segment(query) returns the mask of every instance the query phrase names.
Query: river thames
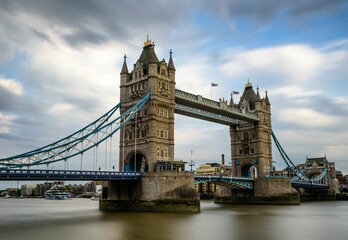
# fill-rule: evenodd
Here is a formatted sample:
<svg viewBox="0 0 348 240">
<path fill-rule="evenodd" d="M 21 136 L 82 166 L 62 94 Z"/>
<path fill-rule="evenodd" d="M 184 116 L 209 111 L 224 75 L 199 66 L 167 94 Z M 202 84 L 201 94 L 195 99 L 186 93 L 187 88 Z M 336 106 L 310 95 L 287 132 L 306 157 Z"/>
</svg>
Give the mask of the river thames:
<svg viewBox="0 0 348 240">
<path fill-rule="evenodd" d="M 88 239 L 103 240 L 139 240 L 143 239 L 160 240 L 175 240 L 179 239 L 196 240 L 214 240 L 262 239 L 269 240 L 273 239 L 286 240 L 298 239 L 335 240 L 348 239 L 348 201 L 310 202 L 295 206 L 241 205 L 218 205 L 210 201 L 201 201 L 201 213 L 196 214 L 178 213 L 106 213 L 98 210 L 98 202 L 87 199 L 77 199 L 61 201 L 53 201 L 42 199 L 0 199 L 0 239 L 9 240 L 36 240 L 41 239 L 58 240 L 84 240 Z"/>
</svg>

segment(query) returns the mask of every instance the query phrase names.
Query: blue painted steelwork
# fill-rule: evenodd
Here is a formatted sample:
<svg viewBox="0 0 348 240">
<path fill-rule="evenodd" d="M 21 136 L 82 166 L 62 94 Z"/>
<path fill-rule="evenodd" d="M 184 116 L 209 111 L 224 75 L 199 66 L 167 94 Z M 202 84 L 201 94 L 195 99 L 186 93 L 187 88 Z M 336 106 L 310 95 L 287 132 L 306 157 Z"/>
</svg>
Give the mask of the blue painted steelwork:
<svg viewBox="0 0 348 240">
<path fill-rule="evenodd" d="M 110 171 L 96 171 L 74 170 L 35 170 L 27 169 L 29 170 L 21 169 L 14 169 L 0 168 L 0 180 L 5 181 L 15 181 L 19 180 L 23 181 L 46 180 L 57 180 L 81 181 L 104 180 L 112 181 L 137 180 L 141 180 L 141 173 L 137 172 L 133 173 L 118 172 Z"/>
<path fill-rule="evenodd" d="M 196 175 L 194 178 L 196 184 L 208 182 L 215 183 L 218 185 L 223 185 L 226 187 L 231 188 L 248 189 L 252 190 L 254 186 L 254 179 L 252 178 L 232 177 L 230 176 L 214 175 Z"/>
<path fill-rule="evenodd" d="M 278 150 L 280 153 L 283 159 L 287 165 L 290 171 L 292 171 L 295 175 L 292 179 L 292 186 L 296 187 L 307 188 L 329 188 L 328 173 L 329 173 L 328 169 L 325 168 L 317 177 L 313 178 L 309 178 L 306 176 L 300 171 L 299 171 L 295 165 L 288 156 L 280 144 L 273 131 L 272 132 L 272 137 Z"/>
<path fill-rule="evenodd" d="M 65 161 L 70 158 L 83 153 L 103 142 L 110 137 L 130 121 L 135 115 L 144 105 L 150 98 L 150 93 L 147 93 L 142 99 L 120 116 L 112 120 L 111 118 L 122 103 L 117 104 L 116 106 L 97 120 L 71 135 L 58 141 L 46 146 L 26 153 L 2 159 L 0 159 L 0 165 L 13 168 L 19 168 L 27 166 L 27 167 L 35 165 L 48 165 L 48 164 L 60 161 Z"/>
<path fill-rule="evenodd" d="M 292 181 L 291 183 L 292 187 L 296 188 L 311 189 L 329 189 L 330 186 L 327 184 L 323 184 L 307 182 L 302 182 Z"/>
</svg>

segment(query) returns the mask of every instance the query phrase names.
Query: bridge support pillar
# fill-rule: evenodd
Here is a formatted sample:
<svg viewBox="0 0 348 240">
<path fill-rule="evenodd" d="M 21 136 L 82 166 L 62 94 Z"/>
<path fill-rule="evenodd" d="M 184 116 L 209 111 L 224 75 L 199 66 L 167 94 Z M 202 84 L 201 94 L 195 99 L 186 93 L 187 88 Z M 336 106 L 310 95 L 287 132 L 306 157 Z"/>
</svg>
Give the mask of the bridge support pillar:
<svg viewBox="0 0 348 240">
<path fill-rule="evenodd" d="M 256 203 L 265 204 L 300 204 L 300 196 L 297 190 L 291 187 L 291 178 L 261 177 L 263 178 L 256 178 L 254 185 L 254 198 Z"/>
<path fill-rule="evenodd" d="M 242 204 L 287 204 L 291 205 L 296 204 L 300 204 L 300 198 L 299 194 L 297 190 L 291 187 L 291 178 L 278 178 L 260 177 L 255 179 L 254 184 L 254 191 L 249 190 L 235 189 L 219 188 L 214 197 L 214 202 L 217 203 Z"/>
<path fill-rule="evenodd" d="M 337 179 L 331 179 L 330 182 L 329 188 L 327 189 L 307 189 L 299 188 L 300 196 L 301 201 L 327 201 L 336 200 L 336 194 L 340 192 L 339 191 L 338 183 Z"/>
<path fill-rule="evenodd" d="M 336 200 L 336 193 L 334 190 L 330 189 L 304 189 L 300 188 L 299 190 L 300 194 L 300 198 L 302 202 L 309 201 L 327 201 Z"/>
<path fill-rule="evenodd" d="M 140 211 L 163 212 L 200 212 L 200 202 L 198 194 L 195 191 L 193 187 L 194 177 L 193 173 L 183 172 L 153 172 L 151 173 L 143 173 L 141 181 L 137 182 L 109 182 L 108 187 L 108 195 L 107 199 L 101 199 L 99 203 L 99 209 L 109 211 Z"/>
</svg>

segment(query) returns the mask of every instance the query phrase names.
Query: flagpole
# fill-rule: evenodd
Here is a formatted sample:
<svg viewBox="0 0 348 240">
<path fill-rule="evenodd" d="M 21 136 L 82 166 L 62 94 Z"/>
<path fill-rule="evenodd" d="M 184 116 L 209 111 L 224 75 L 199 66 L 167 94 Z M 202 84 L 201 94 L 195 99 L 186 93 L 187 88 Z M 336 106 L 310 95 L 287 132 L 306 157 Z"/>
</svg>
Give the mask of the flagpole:
<svg viewBox="0 0 348 240">
<path fill-rule="evenodd" d="M 213 87 L 217 87 L 219 85 L 216 83 L 211 83 L 211 101 L 212 99 L 212 89 Z"/>
</svg>

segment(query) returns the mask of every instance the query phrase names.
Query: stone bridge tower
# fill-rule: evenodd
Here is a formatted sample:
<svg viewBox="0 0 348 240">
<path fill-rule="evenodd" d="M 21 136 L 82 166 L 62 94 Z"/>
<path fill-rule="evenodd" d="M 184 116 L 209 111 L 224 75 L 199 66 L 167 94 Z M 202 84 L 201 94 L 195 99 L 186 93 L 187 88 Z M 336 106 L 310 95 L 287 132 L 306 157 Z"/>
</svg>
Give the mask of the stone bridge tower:
<svg viewBox="0 0 348 240">
<path fill-rule="evenodd" d="M 120 171 L 131 172 L 135 171 L 154 172 L 158 161 L 170 161 L 174 159 L 174 121 L 175 99 L 175 69 L 171 50 L 168 63 L 164 60 L 159 61 L 156 55 L 154 44 L 148 37 L 141 54 L 139 58 L 133 66 L 133 70 L 129 73 L 125 55 L 123 66 L 120 75 L 121 80 L 120 91 L 120 100 L 122 101 L 121 114 L 125 112 L 149 92 L 151 93 L 150 99 L 133 120 L 131 121 L 121 130 L 119 147 L 120 151 L 119 161 Z"/>
<path fill-rule="evenodd" d="M 271 106 L 266 90 L 266 97 L 261 99 L 258 88 L 256 94 L 252 85 L 248 80 L 248 82 L 237 106 L 239 108 L 243 111 L 249 111 L 257 113 L 260 120 L 258 123 L 249 123 L 241 121 L 240 125 L 230 127 L 231 146 L 232 154 L 232 162 L 233 176 L 251 177 L 264 176 L 268 176 L 272 166 L 272 150 L 271 133 L 272 129 L 271 124 Z"/>
</svg>

